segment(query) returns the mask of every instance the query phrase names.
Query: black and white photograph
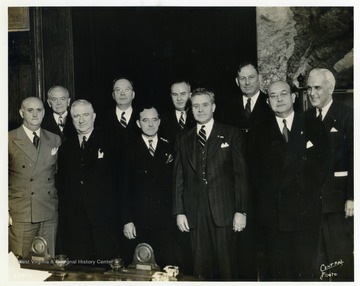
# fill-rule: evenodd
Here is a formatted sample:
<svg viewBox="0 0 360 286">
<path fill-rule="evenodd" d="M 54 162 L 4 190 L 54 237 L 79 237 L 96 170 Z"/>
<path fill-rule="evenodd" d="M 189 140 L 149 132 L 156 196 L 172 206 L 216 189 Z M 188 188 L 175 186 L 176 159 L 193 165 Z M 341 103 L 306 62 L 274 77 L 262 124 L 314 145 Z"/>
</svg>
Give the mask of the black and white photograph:
<svg viewBox="0 0 360 286">
<path fill-rule="evenodd" d="M 1 207 L 1 254 L 7 267 L 2 267 L 0 276 L 8 285 L 48 282 L 61 285 L 68 282 L 127 283 L 135 282 L 216 283 L 244 284 L 270 282 L 302 283 L 355 283 L 359 264 L 356 253 L 355 193 L 357 161 L 353 151 L 357 141 L 356 122 L 358 101 L 355 97 L 357 8 L 353 1 L 322 3 L 318 1 L 302 1 L 271 3 L 267 1 L 108 1 L 6 1 L 1 4 L 1 53 L 3 106 L 1 132 L 9 139 L 0 141 L 2 198 Z"/>
</svg>

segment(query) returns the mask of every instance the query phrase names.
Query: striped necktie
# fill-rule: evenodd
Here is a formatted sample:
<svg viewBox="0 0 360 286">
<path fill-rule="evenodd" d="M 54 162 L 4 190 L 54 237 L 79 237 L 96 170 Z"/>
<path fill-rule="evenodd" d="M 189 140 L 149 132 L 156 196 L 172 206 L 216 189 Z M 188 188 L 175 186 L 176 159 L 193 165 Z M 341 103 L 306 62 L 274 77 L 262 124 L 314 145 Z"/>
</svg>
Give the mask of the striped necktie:
<svg viewBox="0 0 360 286">
<path fill-rule="evenodd" d="M 127 126 L 127 124 L 126 119 L 124 115 L 125 115 L 125 112 L 122 112 L 121 117 L 120 123 L 122 127 L 126 128 Z"/>
<path fill-rule="evenodd" d="M 154 157 L 155 153 L 155 150 L 152 144 L 153 140 L 148 140 L 149 144 L 149 149 L 150 155 Z"/>
<path fill-rule="evenodd" d="M 184 113 L 182 110 L 181 115 L 179 120 L 179 124 L 182 130 L 183 128 L 184 130 L 185 124 Z"/>
<path fill-rule="evenodd" d="M 206 143 L 206 136 L 205 125 L 202 125 L 200 130 L 199 131 L 198 135 L 198 139 L 202 147 L 204 147 Z"/>
</svg>

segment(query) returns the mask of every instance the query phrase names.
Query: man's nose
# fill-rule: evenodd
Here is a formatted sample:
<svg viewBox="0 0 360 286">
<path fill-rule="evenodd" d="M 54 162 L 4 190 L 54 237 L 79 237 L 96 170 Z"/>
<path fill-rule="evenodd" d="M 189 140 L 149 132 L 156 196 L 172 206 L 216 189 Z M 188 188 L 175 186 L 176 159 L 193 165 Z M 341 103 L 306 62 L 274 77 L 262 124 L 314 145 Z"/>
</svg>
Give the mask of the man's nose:
<svg viewBox="0 0 360 286">
<path fill-rule="evenodd" d="M 180 101 L 181 99 L 181 95 L 177 95 L 177 101 Z"/>
</svg>

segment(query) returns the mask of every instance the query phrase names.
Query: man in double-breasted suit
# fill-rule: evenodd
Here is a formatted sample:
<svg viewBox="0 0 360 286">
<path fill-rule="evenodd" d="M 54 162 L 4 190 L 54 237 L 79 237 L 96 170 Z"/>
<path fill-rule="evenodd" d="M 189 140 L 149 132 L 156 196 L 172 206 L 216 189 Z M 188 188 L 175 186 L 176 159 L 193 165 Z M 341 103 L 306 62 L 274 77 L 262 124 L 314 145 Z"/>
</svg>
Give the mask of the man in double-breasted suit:
<svg viewBox="0 0 360 286">
<path fill-rule="evenodd" d="M 174 82 L 171 86 L 171 97 L 174 108 L 167 112 L 161 116 L 161 124 L 159 128 L 159 135 L 163 136 L 169 140 L 173 144 L 174 141 L 177 134 L 184 130 L 194 126 L 195 125 L 195 121 L 188 103 L 190 102 L 191 91 L 191 87 L 188 81 L 183 80 L 179 80 Z"/>
<path fill-rule="evenodd" d="M 8 168 L 9 174 L 9 187 L 8 191 L 9 205 L 9 250 L 16 255 L 26 258 L 29 253 L 33 239 L 37 236 L 41 236 L 46 240 L 50 256 L 54 258 L 55 252 L 55 240 L 57 228 L 58 214 L 58 202 L 57 191 L 55 187 L 54 176 L 56 169 L 57 157 L 57 153 L 61 140 L 59 136 L 50 132 L 40 128 L 41 123 L 44 116 L 44 107 L 42 102 L 39 98 L 33 97 L 28 97 L 22 101 L 20 114 L 23 119 L 23 124 L 18 128 L 9 132 L 8 141 L 8 146 L 9 164 Z"/>
<path fill-rule="evenodd" d="M 53 112 L 46 113 L 42 122 L 41 127 L 54 133 L 61 137 L 62 141 L 76 133 L 71 118 L 69 114 L 68 108 L 70 104 L 69 92 L 65 87 L 61 86 L 54 86 L 49 89 L 47 95 L 47 102 Z"/>
<path fill-rule="evenodd" d="M 161 267 L 172 264 L 174 259 L 172 249 L 174 241 L 173 237 L 174 231 L 174 222 L 171 211 L 171 200 L 172 196 L 171 192 L 172 172 L 173 162 L 172 147 L 168 140 L 157 135 L 160 119 L 156 108 L 151 105 L 146 105 L 140 109 L 137 121 L 137 125 L 141 130 L 143 134 L 137 136 L 132 146 L 127 151 L 127 155 L 124 164 L 123 178 L 120 184 L 120 191 L 124 192 L 122 212 L 123 213 L 124 233 L 125 237 L 129 239 L 135 239 L 132 243 L 132 253 L 137 243 L 145 242 L 151 245 L 154 250 L 156 261 Z"/>
<path fill-rule="evenodd" d="M 106 139 L 93 127 L 96 115 L 90 102 L 80 99 L 73 103 L 70 110 L 74 125 L 77 131 L 76 135 L 67 139 L 59 150 L 58 172 L 59 190 L 59 225 L 61 246 L 60 251 L 73 259 L 108 259 L 113 258 L 117 255 L 115 231 L 120 215 L 116 216 L 117 208 L 113 185 L 112 157 Z"/>
<path fill-rule="evenodd" d="M 191 99 L 192 109 L 197 125 L 193 128 L 182 133 L 176 138 L 175 149 L 174 181 L 173 192 L 173 214 L 176 215 L 178 228 L 182 231 L 190 232 L 191 236 L 194 259 L 194 275 L 204 279 L 222 279 L 229 280 L 237 278 L 235 232 L 244 230 L 246 223 L 246 210 L 248 186 L 247 170 L 241 148 L 239 131 L 235 128 L 215 122 L 213 118 L 213 113 L 215 109 L 214 92 L 200 88 L 193 91 Z"/>
<path fill-rule="evenodd" d="M 314 127 L 318 128 L 316 133 L 326 143 L 327 159 L 323 171 L 325 174 L 325 182 L 322 188 L 323 199 L 322 208 L 322 219 L 320 249 L 320 257 L 319 266 L 339 262 L 337 267 L 327 270 L 323 267 L 323 280 L 330 278 L 334 281 L 354 281 L 354 259 L 353 255 L 354 247 L 353 217 L 354 213 L 353 152 L 353 109 L 338 102 L 333 100 L 332 96 L 335 86 L 335 79 L 333 74 L 329 70 L 315 68 L 309 74 L 307 83 L 309 100 L 314 108 L 309 109 L 305 114 L 307 119 Z"/>
<path fill-rule="evenodd" d="M 318 171 L 322 168 L 323 156 L 318 140 L 314 140 L 309 136 L 305 127 L 303 118 L 292 110 L 296 95 L 291 93 L 289 83 L 278 81 L 271 84 L 268 89 L 269 103 L 275 114 L 267 121 L 253 129 L 250 150 L 250 154 L 252 158 L 250 170 L 253 177 L 258 179 L 254 185 L 257 219 L 262 231 L 260 239 L 263 243 L 266 267 L 261 279 L 265 280 L 286 281 L 309 280 L 314 279 L 315 268 L 313 264 L 316 257 L 316 252 L 321 214 L 321 195 L 320 191 L 321 181 Z"/>
</svg>

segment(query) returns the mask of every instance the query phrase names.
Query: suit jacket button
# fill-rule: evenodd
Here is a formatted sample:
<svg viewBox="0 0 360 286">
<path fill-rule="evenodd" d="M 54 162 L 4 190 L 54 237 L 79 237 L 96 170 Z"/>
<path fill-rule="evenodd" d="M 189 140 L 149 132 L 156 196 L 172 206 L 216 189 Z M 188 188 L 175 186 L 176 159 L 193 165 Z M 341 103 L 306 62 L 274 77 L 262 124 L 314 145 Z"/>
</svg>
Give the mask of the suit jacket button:
<svg viewBox="0 0 360 286">
<path fill-rule="evenodd" d="M 22 168 L 25 168 L 25 165 L 22 165 Z"/>
<path fill-rule="evenodd" d="M 50 191 L 48 191 L 48 194 L 50 194 Z"/>
<path fill-rule="evenodd" d="M 81 179 L 80 184 L 84 184 L 84 183 Z"/>
<path fill-rule="evenodd" d="M 32 192 L 31 195 L 34 195 L 34 192 Z"/>
<path fill-rule="evenodd" d="M 33 181 L 33 178 L 31 178 L 30 181 Z"/>
</svg>

